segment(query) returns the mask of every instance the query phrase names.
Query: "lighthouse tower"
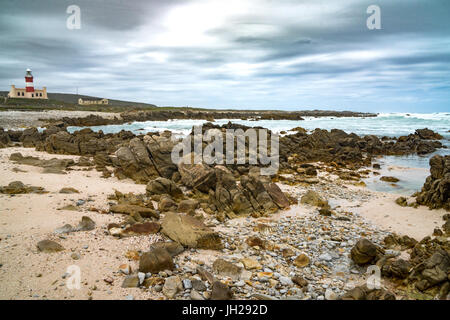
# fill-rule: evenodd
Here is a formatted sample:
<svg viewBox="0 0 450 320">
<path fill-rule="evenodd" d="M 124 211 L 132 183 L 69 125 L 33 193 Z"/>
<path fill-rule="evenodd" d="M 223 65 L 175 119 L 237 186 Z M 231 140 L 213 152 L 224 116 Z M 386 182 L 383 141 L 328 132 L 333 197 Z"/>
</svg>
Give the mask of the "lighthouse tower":
<svg viewBox="0 0 450 320">
<path fill-rule="evenodd" d="M 35 90 L 34 91 L 33 76 L 31 70 L 32 69 L 28 69 L 27 68 L 25 77 L 26 85 L 26 90 L 27 94 L 29 92 L 33 93 Z"/>
<path fill-rule="evenodd" d="M 26 88 L 16 88 L 15 85 L 11 85 L 11 88 L 9 93 L 8 94 L 8 98 L 14 98 L 35 99 L 48 99 L 47 94 L 47 90 L 45 86 L 41 89 L 35 89 L 34 86 L 33 81 L 33 77 L 32 73 L 30 69 L 26 70 L 25 80 L 26 84 Z"/>
</svg>

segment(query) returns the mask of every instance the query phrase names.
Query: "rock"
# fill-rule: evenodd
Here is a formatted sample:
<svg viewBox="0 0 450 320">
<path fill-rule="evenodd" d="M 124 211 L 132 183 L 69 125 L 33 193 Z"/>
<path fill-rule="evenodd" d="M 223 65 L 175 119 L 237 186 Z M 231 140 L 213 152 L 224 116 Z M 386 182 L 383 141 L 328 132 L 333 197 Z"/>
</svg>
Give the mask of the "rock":
<svg viewBox="0 0 450 320">
<path fill-rule="evenodd" d="M 60 189 L 59 193 L 64 194 L 70 194 L 79 193 L 79 191 L 77 189 L 69 187 L 65 187 L 65 188 Z"/>
<path fill-rule="evenodd" d="M 139 271 L 137 275 L 139 280 L 139 285 L 142 285 L 144 282 L 146 276 L 145 273 L 140 272 Z"/>
<path fill-rule="evenodd" d="M 76 228 L 76 231 L 87 231 L 94 230 L 96 225 L 94 221 L 90 218 L 84 215 Z"/>
<path fill-rule="evenodd" d="M 279 280 L 281 285 L 286 286 L 293 286 L 294 283 L 293 282 L 289 277 L 283 276 L 281 276 L 277 279 Z"/>
<path fill-rule="evenodd" d="M 307 204 L 313 206 L 325 208 L 327 208 L 329 207 L 328 202 L 321 197 L 319 195 L 317 192 L 309 190 L 305 195 L 303 195 L 300 202 L 303 204 Z"/>
<path fill-rule="evenodd" d="M 396 204 L 400 205 L 398 206 L 406 207 L 408 204 L 407 199 L 404 197 L 400 197 L 395 200 Z"/>
<path fill-rule="evenodd" d="M 207 288 L 203 281 L 195 279 L 191 281 L 193 289 L 199 291 L 203 291 L 207 290 Z"/>
<path fill-rule="evenodd" d="M 165 215 L 161 223 L 163 233 L 173 240 L 185 246 L 193 248 L 208 249 L 219 250 L 223 248 L 222 242 L 220 236 L 215 232 L 206 226 L 200 221 L 193 217 L 187 215 L 168 212 Z"/>
<path fill-rule="evenodd" d="M 153 248 L 148 252 L 142 254 L 139 261 L 139 272 L 149 273 L 147 272 L 156 273 L 166 270 L 173 270 L 175 267 L 171 256 L 166 249 L 160 248 Z"/>
<path fill-rule="evenodd" d="M 151 245 L 151 249 L 157 249 L 155 248 L 163 249 L 167 251 L 171 257 L 173 257 L 183 252 L 184 251 L 184 247 L 177 242 L 156 242 L 158 243 L 154 243 Z"/>
<path fill-rule="evenodd" d="M 160 224 L 156 222 L 147 222 L 143 223 L 136 223 L 122 231 L 122 236 L 128 236 L 145 235 L 156 234 L 160 229 Z"/>
<path fill-rule="evenodd" d="M 309 266 L 310 261 L 309 257 L 305 254 L 303 253 L 301 254 L 295 258 L 293 262 L 296 267 L 302 268 L 307 266 L 308 264 Z"/>
<path fill-rule="evenodd" d="M 338 298 L 337 294 L 332 290 L 333 289 L 327 288 L 325 292 L 325 299 L 328 300 L 336 300 Z"/>
<path fill-rule="evenodd" d="M 177 205 L 170 197 L 166 196 L 162 196 L 158 204 L 158 210 L 161 212 L 166 212 L 171 211 L 175 212 L 176 211 L 178 206 Z"/>
<path fill-rule="evenodd" d="M 232 298 L 232 293 L 228 286 L 225 284 L 219 281 L 215 281 L 212 285 L 211 300 L 231 300 Z"/>
<path fill-rule="evenodd" d="M 288 198 L 286 196 L 281 190 L 275 183 L 271 183 L 267 185 L 266 184 L 265 189 L 270 196 L 273 202 L 278 206 L 283 209 L 288 208 L 290 205 Z"/>
<path fill-rule="evenodd" d="M 197 272 L 199 276 L 200 276 L 202 280 L 207 281 L 211 284 L 215 282 L 216 280 L 214 276 L 209 272 L 203 268 L 199 266 L 197 268 Z"/>
<path fill-rule="evenodd" d="M 447 251 L 442 249 L 438 249 L 432 256 L 425 261 L 421 272 L 419 276 L 419 280 L 415 285 L 418 290 L 423 291 L 433 286 L 443 283 L 444 281 L 448 281 L 448 275 L 450 272 L 450 253 Z"/>
<path fill-rule="evenodd" d="M 241 259 L 241 261 L 243 264 L 245 269 L 247 270 L 260 269 L 262 268 L 261 264 L 257 261 L 253 259 L 249 258 L 245 258 Z"/>
<path fill-rule="evenodd" d="M 224 277 L 229 277 L 234 280 L 239 280 L 239 279 L 242 269 L 234 264 L 223 259 L 219 258 L 214 261 L 213 266 L 213 271 L 218 275 Z"/>
<path fill-rule="evenodd" d="M 183 196 L 183 194 L 180 188 L 171 180 L 164 178 L 161 178 L 161 177 L 151 181 L 147 184 L 146 190 L 148 195 L 159 195 L 166 194 L 172 196 L 170 197 L 178 198 Z"/>
<path fill-rule="evenodd" d="M 291 279 L 293 283 L 294 283 L 300 287 L 301 288 L 306 287 L 308 285 L 308 281 L 303 278 L 302 276 L 298 275 L 296 275 Z"/>
<path fill-rule="evenodd" d="M 384 289 L 368 289 L 366 285 L 357 287 L 348 291 L 342 296 L 339 298 L 342 300 L 396 300 L 395 295 L 392 293 Z"/>
<path fill-rule="evenodd" d="M 398 279 L 403 279 L 407 278 L 412 268 L 412 266 L 409 262 L 402 259 L 399 259 L 395 260 L 390 260 L 386 262 L 387 263 L 383 265 L 381 269 L 382 275 L 389 277 L 400 278 Z"/>
<path fill-rule="evenodd" d="M 265 249 L 267 242 L 255 236 L 250 236 L 252 237 L 247 238 L 246 243 L 251 247 L 257 247 L 255 246 L 262 248 L 260 249 Z"/>
<path fill-rule="evenodd" d="M 130 275 L 131 273 L 131 269 L 130 265 L 127 264 L 123 264 L 119 266 L 119 272 L 120 272 L 126 275 Z"/>
<path fill-rule="evenodd" d="M 178 169 L 181 176 L 181 183 L 184 185 L 199 191 L 207 193 L 216 185 L 216 174 L 215 170 L 211 168 L 204 164 L 188 164 L 182 163 L 178 165 Z"/>
<path fill-rule="evenodd" d="M 373 261 L 377 255 L 377 248 L 373 243 L 368 240 L 364 238 L 361 238 L 355 245 L 352 249 L 351 252 L 351 258 L 356 264 L 360 265 L 364 265 L 369 263 Z"/>
<path fill-rule="evenodd" d="M 116 204 L 118 205 L 114 205 L 110 206 L 110 211 L 115 213 L 119 213 L 131 215 L 132 216 L 137 213 L 143 217 L 145 218 L 149 218 L 153 217 L 159 219 L 159 214 L 154 210 L 153 209 L 140 206 L 136 205 L 126 204 Z"/>
<path fill-rule="evenodd" d="M 125 277 L 123 282 L 121 286 L 123 288 L 135 288 L 139 287 L 139 277 L 136 275 L 129 275 Z"/>
<path fill-rule="evenodd" d="M 197 200 L 191 199 L 187 199 L 189 200 L 182 200 L 178 205 L 178 212 L 187 213 L 194 211 L 198 208 L 199 203 Z"/>
<path fill-rule="evenodd" d="M 179 277 L 177 276 L 171 276 L 166 279 L 164 285 L 162 289 L 163 294 L 169 299 L 173 299 L 178 292 L 184 289 L 181 281 Z"/>
<path fill-rule="evenodd" d="M 9 183 L 8 186 L 2 187 L 0 187 L 0 193 L 8 194 L 12 195 L 19 194 L 38 193 L 39 194 L 48 193 L 42 187 L 38 187 L 30 186 L 31 187 L 26 186 L 20 181 L 16 181 Z"/>
<path fill-rule="evenodd" d="M 205 299 L 199 292 L 194 289 L 195 290 L 191 290 L 190 295 L 191 300 L 205 300 Z"/>
<path fill-rule="evenodd" d="M 72 225 L 68 224 L 64 225 L 63 227 L 55 229 L 54 233 L 57 234 L 62 234 L 69 233 L 75 231 L 74 227 Z"/>
<path fill-rule="evenodd" d="M 442 225 L 442 229 L 445 234 L 445 235 L 450 236 L 450 220 L 448 220 Z"/>
<path fill-rule="evenodd" d="M 181 282 L 183 282 L 183 285 L 184 289 L 192 289 L 192 284 L 191 280 L 187 279 L 185 279 Z"/>
<path fill-rule="evenodd" d="M 50 240 L 43 240 L 37 243 L 37 247 L 41 252 L 50 253 L 62 251 L 64 250 L 64 247 L 57 243 L 57 242 Z"/>
<path fill-rule="evenodd" d="M 416 198 L 417 204 L 425 205 L 432 209 L 444 208 L 445 210 L 450 211 L 450 196 L 449 198 L 450 190 L 450 155 L 443 156 L 435 155 L 430 160 L 430 176 L 427 177 L 421 191 Z"/>
<path fill-rule="evenodd" d="M 72 259 L 75 260 L 79 260 L 80 258 L 80 254 L 76 253 L 72 253 L 71 256 Z"/>
<path fill-rule="evenodd" d="M 427 128 L 423 128 L 425 129 L 417 129 L 415 133 L 421 138 L 419 139 L 430 140 L 439 140 L 443 139 L 443 136 Z"/>
<path fill-rule="evenodd" d="M 398 178 L 390 176 L 383 176 L 379 178 L 381 179 L 379 180 L 387 182 L 395 183 L 401 181 Z"/>
</svg>

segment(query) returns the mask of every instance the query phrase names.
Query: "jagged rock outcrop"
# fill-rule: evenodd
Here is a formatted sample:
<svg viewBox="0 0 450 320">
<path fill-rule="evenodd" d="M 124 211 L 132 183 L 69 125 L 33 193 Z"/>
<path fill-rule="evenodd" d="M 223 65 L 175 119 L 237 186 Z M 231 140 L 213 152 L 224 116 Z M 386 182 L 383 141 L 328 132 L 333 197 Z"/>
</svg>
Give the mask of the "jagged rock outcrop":
<svg viewBox="0 0 450 320">
<path fill-rule="evenodd" d="M 416 198 L 417 203 L 428 206 L 429 208 L 434 209 L 443 208 L 448 211 L 450 210 L 450 155 L 444 156 L 436 155 L 430 159 L 430 176 L 427 177 L 421 191 Z"/>
</svg>

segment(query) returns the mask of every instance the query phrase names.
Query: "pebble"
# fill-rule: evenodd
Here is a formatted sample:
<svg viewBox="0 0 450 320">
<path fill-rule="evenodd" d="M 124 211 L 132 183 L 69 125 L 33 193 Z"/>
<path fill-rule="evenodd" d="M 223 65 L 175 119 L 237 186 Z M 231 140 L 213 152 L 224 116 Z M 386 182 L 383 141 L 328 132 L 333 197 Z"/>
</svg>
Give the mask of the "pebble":
<svg viewBox="0 0 450 320">
<path fill-rule="evenodd" d="M 192 289 L 192 284 L 191 280 L 187 279 L 185 279 L 181 282 L 183 282 L 183 287 L 186 289 Z"/>
</svg>

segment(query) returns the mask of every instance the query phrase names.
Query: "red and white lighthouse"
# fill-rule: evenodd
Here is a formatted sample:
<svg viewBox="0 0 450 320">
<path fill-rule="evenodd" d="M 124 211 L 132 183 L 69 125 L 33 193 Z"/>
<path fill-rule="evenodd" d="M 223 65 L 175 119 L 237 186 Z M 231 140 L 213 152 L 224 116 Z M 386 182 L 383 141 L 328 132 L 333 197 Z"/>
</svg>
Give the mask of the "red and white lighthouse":
<svg viewBox="0 0 450 320">
<path fill-rule="evenodd" d="M 27 69 L 26 72 L 25 78 L 26 84 L 26 92 L 34 92 L 33 76 L 31 72 L 31 69 Z"/>
</svg>

